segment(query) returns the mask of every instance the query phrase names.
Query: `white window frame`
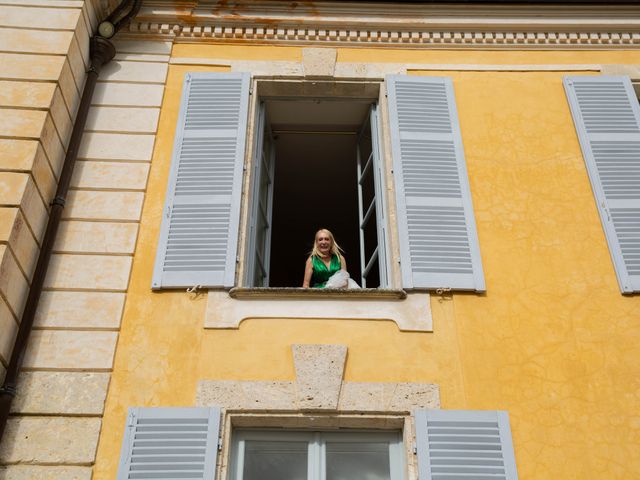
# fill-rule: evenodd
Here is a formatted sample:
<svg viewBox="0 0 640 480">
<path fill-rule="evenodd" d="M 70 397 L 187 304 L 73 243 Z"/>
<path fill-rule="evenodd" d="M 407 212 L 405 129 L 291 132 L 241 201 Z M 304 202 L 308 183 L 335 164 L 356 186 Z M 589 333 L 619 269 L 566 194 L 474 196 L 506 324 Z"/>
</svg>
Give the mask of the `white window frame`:
<svg viewBox="0 0 640 480">
<path fill-rule="evenodd" d="M 375 211 L 378 234 L 378 259 L 380 271 L 380 288 L 387 289 L 400 288 L 392 273 L 391 257 L 389 249 L 390 241 L 388 232 L 392 229 L 389 218 L 386 183 L 386 161 L 384 147 L 385 143 L 383 135 L 385 128 L 380 106 L 384 100 L 384 81 L 358 80 L 345 82 L 352 87 L 356 84 L 375 86 L 376 94 L 363 97 L 352 97 L 347 94 L 339 95 L 330 89 L 328 94 L 313 95 L 297 92 L 304 90 L 303 85 L 307 83 L 332 85 L 343 82 L 311 82 L 303 80 L 280 81 L 276 79 L 253 79 L 251 91 L 250 110 L 248 126 L 247 145 L 244 168 L 247 173 L 243 187 L 243 215 L 241 221 L 242 229 L 239 237 L 245 239 L 239 250 L 235 287 L 250 288 L 263 287 L 251 285 L 257 265 L 254 259 L 255 253 L 255 219 L 258 214 L 255 197 L 259 180 L 257 175 L 260 171 L 255 164 L 259 161 L 265 124 L 263 105 L 265 98 L 298 98 L 302 101 L 320 96 L 348 100 L 352 98 L 356 100 L 371 99 L 372 111 L 365 121 L 371 122 L 371 114 L 375 117 L 372 126 L 372 146 L 377 164 L 373 169 L 376 191 L 376 202 Z M 293 93 L 280 92 L 272 94 L 272 85 L 277 85 L 276 91 L 284 84 L 288 84 Z M 351 272 L 351 276 L 360 282 L 360 275 L 364 272 L 365 264 L 360 272 Z M 269 204 L 269 214 L 272 215 L 273 207 Z M 266 247 L 270 249 L 270 239 Z"/>
<path fill-rule="evenodd" d="M 326 480 L 326 442 L 347 444 L 361 443 L 388 443 L 389 448 L 390 480 L 405 480 L 404 449 L 402 435 L 400 431 L 328 431 L 272 430 L 248 430 L 242 429 L 232 431 L 230 464 L 227 480 L 243 480 L 244 448 L 246 440 L 265 441 L 290 441 L 307 442 L 307 480 Z"/>
</svg>

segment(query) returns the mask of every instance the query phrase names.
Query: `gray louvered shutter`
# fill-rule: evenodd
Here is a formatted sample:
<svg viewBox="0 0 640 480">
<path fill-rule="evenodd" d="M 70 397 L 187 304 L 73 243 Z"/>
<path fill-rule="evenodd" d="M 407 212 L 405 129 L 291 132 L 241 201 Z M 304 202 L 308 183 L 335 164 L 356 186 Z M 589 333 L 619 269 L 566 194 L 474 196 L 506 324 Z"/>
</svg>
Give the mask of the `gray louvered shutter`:
<svg viewBox="0 0 640 480">
<path fill-rule="evenodd" d="M 185 78 L 167 192 L 152 284 L 152 288 L 203 286 L 208 287 L 224 286 L 229 287 L 234 285 L 243 169 L 249 98 L 250 75 L 246 73 L 207 73 L 188 73 Z"/>
<path fill-rule="evenodd" d="M 449 78 L 393 75 L 387 77 L 387 84 L 397 211 L 403 283 L 404 288 L 447 288 L 484 291 L 485 286 L 477 235 L 452 82 Z"/>
<path fill-rule="evenodd" d="M 125 429 L 117 480 L 129 480 L 142 478 L 153 479 L 191 479 L 214 480 L 220 422 L 220 408 L 198 408 L 174 407 L 172 408 L 130 408 Z"/>
<path fill-rule="evenodd" d="M 627 77 L 613 76 L 573 76 L 565 77 L 564 84 L 597 205 L 605 232 L 621 291 L 625 293 L 640 291 L 640 107 L 631 83 Z"/>
<path fill-rule="evenodd" d="M 481 478 L 489 478 L 497 480 L 518 480 L 510 426 L 507 412 L 499 411 L 419 410 L 415 414 L 419 480 L 475 480 Z"/>
</svg>

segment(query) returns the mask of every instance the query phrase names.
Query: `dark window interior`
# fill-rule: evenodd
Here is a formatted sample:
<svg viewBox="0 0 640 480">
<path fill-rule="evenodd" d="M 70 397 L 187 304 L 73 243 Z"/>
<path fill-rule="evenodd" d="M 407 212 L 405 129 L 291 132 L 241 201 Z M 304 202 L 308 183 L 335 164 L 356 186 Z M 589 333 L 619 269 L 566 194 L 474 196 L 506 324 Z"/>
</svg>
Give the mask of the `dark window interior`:
<svg viewBox="0 0 640 480">
<path fill-rule="evenodd" d="M 356 148 L 358 133 L 368 116 L 370 101 L 324 99 L 316 100 L 266 100 L 267 117 L 275 139 L 275 164 L 270 273 L 270 287 L 298 287 L 302 285 L 305 261 L 313 245 L 314 235 L 319 228 L 326 228 L 332 231 L 338 243 L 343 248 L 350 276 L 360 283 L 360 256 L 359 247 Z"/>
</svg>

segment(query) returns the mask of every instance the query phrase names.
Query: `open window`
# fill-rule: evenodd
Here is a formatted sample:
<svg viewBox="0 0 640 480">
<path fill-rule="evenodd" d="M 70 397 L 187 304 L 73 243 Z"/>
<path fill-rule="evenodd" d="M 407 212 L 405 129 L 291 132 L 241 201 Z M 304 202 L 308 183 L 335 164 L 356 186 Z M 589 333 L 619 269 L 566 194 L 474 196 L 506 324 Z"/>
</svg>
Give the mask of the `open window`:
<svg viewBox="0 0 640 480">
<path fill-rule="evenodd" d="M 391 141 L 385 164 L 392 163 L 396 222 L 389 224 L 385 207 L 385 179 L 380 144 L 378 104 L 382 84 L 375 82 L 344 82 L 258 81 L 254 94 L 259 100 L 253 124 L 253 145 L 247 146 L 251 79 L 248 73 L 206 73 L 186 74 L 152 283 L 152 289 L 195 287 L 295 287 L 301 284 L 305 259 L 312 247 L 314 233 L 321 228 L 329 228 L 343 247 L 350 275 L 366 288 L 391 287 L 387 228 L 396 229 L 402 284 L 405 289 L 453 289 L 483 291 L 485 286 L 452 80 L 443 77 L 389 76 L 385 79 L 389 123 L 384 126 Z M 247 206 L 249 222 L 240 226 L 241 205 Z M 243 193 L 246 165 L 252 186 Z M 245 249 L 241 259 L 237 252 L 240 242 Z"/>
<path fill-rule="evenodd" d="M 252 193 L 250 201 L 245 284 L 252 287 L 298 287 L 302 281 L 304 263 L 313 245 L 314 233 L 321 228 L 329 228 L 344 251 L 350 275 L 363 287 L 375 288 L 388 285 L 385 243 L 385 224 L 382 191 L 382 175 L 378 135 L 378 108 L 372 98 L 344 98 L 319 95 L 299 97 L 268 96 L 261 98 L 257 115 L 252 170 Z"/>
</svg>

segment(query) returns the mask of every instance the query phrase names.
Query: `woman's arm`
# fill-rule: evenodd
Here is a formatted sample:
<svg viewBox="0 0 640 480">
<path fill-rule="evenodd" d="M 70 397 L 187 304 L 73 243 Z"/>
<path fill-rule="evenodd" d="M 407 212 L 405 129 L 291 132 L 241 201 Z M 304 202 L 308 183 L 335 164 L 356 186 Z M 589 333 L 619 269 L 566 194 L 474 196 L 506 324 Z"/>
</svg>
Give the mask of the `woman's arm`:
<svg viewBox="0 0 640 480">
<path fill-rule="evenodd" d="M 341 270 L 347 271 L 347 267 L 345 258 L 341 255 L 340 254 L 340 258 Z"/>
<path fill-rule="evenodd" d="M 306 262 L 305 266 L 305 270 L 303 283 L 302 287 L 304 288 L 308 288 L 310 287 L 310 283 L 313 271 L 312 259 L 309 257 Z"/>
</svg>

